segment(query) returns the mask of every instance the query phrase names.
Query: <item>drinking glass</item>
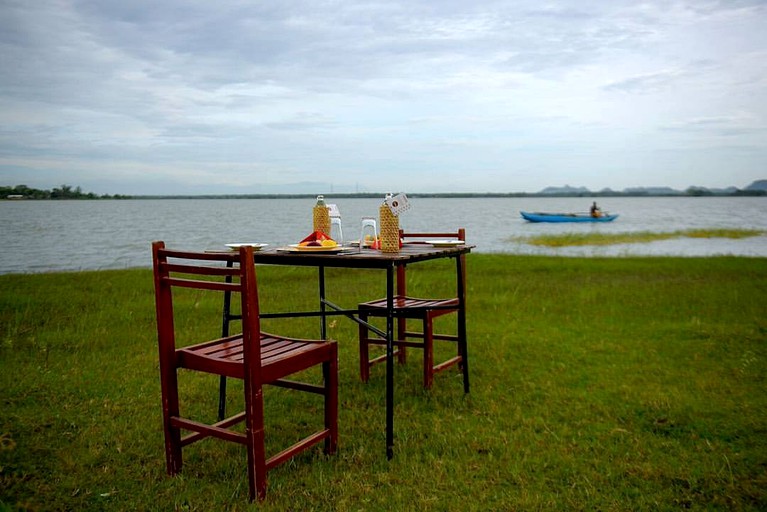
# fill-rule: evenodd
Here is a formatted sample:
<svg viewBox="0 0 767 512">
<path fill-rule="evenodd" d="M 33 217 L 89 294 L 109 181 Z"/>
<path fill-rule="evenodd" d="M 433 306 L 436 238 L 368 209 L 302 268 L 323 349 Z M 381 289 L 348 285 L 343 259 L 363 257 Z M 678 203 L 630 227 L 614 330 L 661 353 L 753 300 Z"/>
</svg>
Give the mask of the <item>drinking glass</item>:
<svg viewBox="0 0 767 512">
<path fill-rule="evenodd" d="M 334 217 L 330 217 L 331 225 L 330 233 L 330 237 L 334 239 L 339 245 L 343 245 L 343 234 L 341 220 L 340 216 L 338 217 L 332 216 Z"/>
<path fill-rule="evenodd" d="M 363 217 L 361 223 L 361 230 L 360 234 L 359 243 L 360 251 L 365 244 L 365 236 L 369 234 L 374 242 L 378 236 L 377 222 L 375 217 Z"/>
</svg>

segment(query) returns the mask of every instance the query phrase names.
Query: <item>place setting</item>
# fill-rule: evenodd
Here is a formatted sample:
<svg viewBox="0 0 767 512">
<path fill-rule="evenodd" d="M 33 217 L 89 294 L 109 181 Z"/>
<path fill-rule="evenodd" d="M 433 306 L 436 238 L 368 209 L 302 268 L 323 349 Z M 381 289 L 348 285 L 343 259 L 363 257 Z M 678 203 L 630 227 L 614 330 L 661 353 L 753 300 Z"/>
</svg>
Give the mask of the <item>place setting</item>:
<svg viewBox="0 0 767 512">
<path fill-rule="evenodd" d="M 354 249 L 339 243 L 322 231 L 316 230 L 298 243 L 290 244 L 287 246 L 277 248 L 277 251 L 283 252 L 306 253 L 314 253 L 335 254 Z"/>
<path fill-rule="evenodd" d="M 454 247 L 458 246 L 465 245 L 465 241 L 459 240 L 432 240 L 434 241 L 426 242 L 435 247 Z"/>
<path fill-rule="evenodd" d="M 249 246 L 253 248 L 254 251 L 258 251 L 270 245 L 266 243 L 246 242 L 242 242 L 240 243 L 229 243 L 225 244 L 229 249 L 233 250 L 237 250 L 241 247 Z"/>
</svg>

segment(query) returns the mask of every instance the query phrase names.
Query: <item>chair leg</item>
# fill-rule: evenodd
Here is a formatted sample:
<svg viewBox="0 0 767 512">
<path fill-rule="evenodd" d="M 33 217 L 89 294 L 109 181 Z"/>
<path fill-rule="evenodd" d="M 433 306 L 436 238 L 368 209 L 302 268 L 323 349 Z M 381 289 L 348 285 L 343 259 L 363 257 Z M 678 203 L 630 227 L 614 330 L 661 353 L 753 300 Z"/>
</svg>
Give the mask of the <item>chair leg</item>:
<svg viewBox="0 0 767 512">
<path fill-rule="evenodd" d="M 397 339 L 399 340 L 406 341 L 406 333 L 407 327 L 406 322 L 407 322 L 406 318 L 402 317 L 397 320 Z M 397 347 L 397 357 L 398 363 L 402 364 L 406 364 L 406 346 L 402 345 Z"/>
<path fill-rule="evenodd" d="M 368 382 L 369 380 L 370 367 L 369 360 L 369 346 L 368 342 L 369 330 L 364 324 L 360 323 L 359 326 L 359 346 L 360 368 L 360 377 L 363 382 Z M 360 313 L 358 318 L 363 322 L 368 322 L 368 317 L 366 314 Z"/>
<path fill-rule="evenodd" d="M 249 487 L 249 497 L 252 502 L 257 499 L 261 501 L 266 497 L 267 485 L 267 476 L 263 416 L 263 391 L 260 387 L 254 391 L 246 382 L 245 386 L 246 400 L 246 440 Z"/>
<path fill-rule="evenodd" d="M 219 397 L 218 420 L 221 421 L 226 418 L 226 397 L 227 381 L 225 376 L 220 376 L 219 383 Z"/>
<path fill-rule="evenodd" d="M 181 440 L 181 428 L 171 426 L 171 418 L 179 416 L 179 402 L 177 377 L 175 368 L 166 371 L 162 385 L 163 417 L 166 460 L 166 467 L 168 475 L 176 475 L 181 471 L 183 463 Z"/>
<path fill-rule="evenodd" d="M 329 430 L 330 436 L 326 438 L 324 450 L 326 454 L 333 454 L 337 451 L 338 435 L 338 423 L 337 419 L 338 411 L 338 374 L 337 351 L 337 346 L 333 344 L 332 353 L 332 360 L 323 364 L 323 374 L 325 385 L 325 428 Z"/>
<path fill-rule="evenodd" d="M 423 365 L 423 370 L 424 374 L 423 379 L 423 387 L 426 389 L 431 389 L 433 383 L 434 365 L 433 342 L 433 320 L 431 315 L 426 314 L 423 320 L 423 340 L 424 344 Z"/>
<path fill-rule="evenodd" d="M 459 364 L 459 368 L 462 372 L 464 388 L 464 393 L 469 393 L 470 388 L 469 381 L 468 349 L 467 340 L 465 335 L 460 335 L 459 333 L 459 338 L 457 342 L 458 346 L 458 350 L 461 360 Z"/>
</svg>

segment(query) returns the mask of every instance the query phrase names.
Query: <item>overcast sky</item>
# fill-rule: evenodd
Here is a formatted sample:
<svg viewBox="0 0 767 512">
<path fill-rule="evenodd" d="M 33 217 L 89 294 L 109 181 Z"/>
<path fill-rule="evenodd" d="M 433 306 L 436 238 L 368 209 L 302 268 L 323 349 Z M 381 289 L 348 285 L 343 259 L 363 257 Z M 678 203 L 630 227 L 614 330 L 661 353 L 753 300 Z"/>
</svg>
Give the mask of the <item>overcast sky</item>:
<svg viewBox="0 0 767 512">
<path fill-rule="evenodd" d="M 65 183 L 98 193 L 261 193 L 287 185 L 302 193 L 299 183 L 327 183 L 307 187 L 318 193 L 358 191 L 536 192 L 550 185 L 584 186 L 594 190 L 647 186 L 743 187 L 767 176 L 767 2 L 754 0 L 601 0 L 587 1 L 505 0 L 236 1 L 220 0 L 0 0 L 0 186 L 21 184 L 48 189 Z"/>
</svg>

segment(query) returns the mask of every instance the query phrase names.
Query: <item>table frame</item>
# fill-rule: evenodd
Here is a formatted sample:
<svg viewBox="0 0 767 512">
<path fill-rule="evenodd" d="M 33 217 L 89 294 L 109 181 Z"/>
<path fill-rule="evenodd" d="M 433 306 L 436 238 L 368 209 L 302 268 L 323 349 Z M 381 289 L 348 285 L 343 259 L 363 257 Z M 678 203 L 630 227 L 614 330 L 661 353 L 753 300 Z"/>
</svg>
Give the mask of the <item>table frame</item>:
<svg viewBox="0 0 767 512">
<path fill-rule="evenodd" d="M 450 247 L 433 247 L 427 244 L 405 244 L 398 253 L 386 253 L 368 248 L 348 250 L 332 253 L 289 250 L 285 248 L 262 250 L 254 253 L 255 264 L 318 267 L 319 311 L 275 313 L 261 313 L 261 318 L 280 318 L 310 316 L 317 316 L 321 318 L 320 330 L 322 339 L 327 339 L 327 316 L 343 315 L 358 323 L 363 323 L 375 333 L 386 339 L 386 449 L 387 459 L 393 458 L 394 434 L 394 320 L 398 315 L 398 309 L 394 307 L 395 285 L 395 270 L 399 267 L 414 263 L 445 258 L 454 258 L 456 262 L 456 295 L 458 299 L 457 322 L 458 336 L 466 339 L 466 317 L 465 256 L 475 246 L 465 245 Z M 325 267 L 342 268 L 380 269 L 386 271 L 387 309 L 385 331 L 361 320 L 358 309 L 345 309 L 326 298 Z M 228 293 L 224 299 L 222 326 L 222 336 L 229 335 L 229 322 L 238 319 L 240 315 L 232 315 L 230 311 L 230 298 Z M 469 393 L 468 353 L 461 353 L 463 369 L 464 392 Z M 225 378 L 221 379 L 219 416 L 225 413 Z"/>
</svg>

